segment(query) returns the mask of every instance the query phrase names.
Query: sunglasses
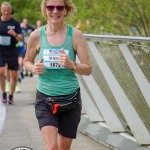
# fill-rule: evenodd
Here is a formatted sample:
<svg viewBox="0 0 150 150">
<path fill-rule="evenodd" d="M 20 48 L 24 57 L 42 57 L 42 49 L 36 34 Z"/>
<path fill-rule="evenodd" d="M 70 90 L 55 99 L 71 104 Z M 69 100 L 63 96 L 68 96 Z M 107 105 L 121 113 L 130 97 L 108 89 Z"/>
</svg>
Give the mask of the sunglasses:
<svg viewBox="0 0 150 150">
<path fill-rule="evenodd" d="M 65 6 L 62 5 L 58 6 L 49 5 L 45 7 L 48 9 L 46 10 L 50 11 L 54 11 L 55 7 L 57 10 L 58 11 L 63 11 L 65 7 Z"/>
</svg>

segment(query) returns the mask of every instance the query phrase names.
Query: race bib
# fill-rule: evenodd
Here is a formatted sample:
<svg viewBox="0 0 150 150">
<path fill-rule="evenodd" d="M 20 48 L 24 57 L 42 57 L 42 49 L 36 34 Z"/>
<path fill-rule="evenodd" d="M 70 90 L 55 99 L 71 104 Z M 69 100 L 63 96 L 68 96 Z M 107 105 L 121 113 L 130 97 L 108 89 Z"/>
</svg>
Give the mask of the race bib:
<svg viewBox="0 0 150 150">
<path fill-rule="evenodd" d="M 45 68 L 50 69 L 63 69 L 66 67 L 64 67 L 60 65 L 59 66 L 58 59 L 59 61 L 59 56 L 61 53 L 61 49 L 44 49 L 43 52 L 43 58 L 44 60 L 43 61 Z M 67 54 L 68 56 L 69 52 L 68 50 L 64 50 Z"/>
<path fill-rule="evenodd" d="M 9 46 L 11 43 L 11 37 L 9 36 L 0 36 L 0 45 L 5 46 Z"/>
</svg>

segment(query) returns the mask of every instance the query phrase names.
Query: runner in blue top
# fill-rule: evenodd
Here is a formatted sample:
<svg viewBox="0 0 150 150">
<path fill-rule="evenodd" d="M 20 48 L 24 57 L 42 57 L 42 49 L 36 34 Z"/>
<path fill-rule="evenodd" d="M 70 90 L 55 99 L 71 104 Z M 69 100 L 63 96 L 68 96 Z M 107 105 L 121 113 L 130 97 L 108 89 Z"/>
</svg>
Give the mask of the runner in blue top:
<svg viewBox="0 0 150 150">
<path fill-rule="evenodd" d="M 30 24 L 28 19 L 27 18 L 23 19 L 23 20 L 21 24 L 21 28 L 24 39 L 24 44 L 23 42 L 25 50 L 26 53 L 27 44 L 29 36 L 34 30 L 34 27 Z M 25 74 L 23 75 L 32 77 L 33 75 L 34 74 L 30 73 L 26 70 L 25 69 Z"/>
</svg>

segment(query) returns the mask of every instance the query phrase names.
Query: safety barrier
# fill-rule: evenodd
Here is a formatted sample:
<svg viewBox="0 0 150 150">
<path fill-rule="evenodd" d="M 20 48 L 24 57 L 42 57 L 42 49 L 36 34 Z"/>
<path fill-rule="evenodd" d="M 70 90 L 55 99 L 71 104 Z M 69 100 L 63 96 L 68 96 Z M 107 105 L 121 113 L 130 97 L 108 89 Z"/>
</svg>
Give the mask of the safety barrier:
<svg viewBox="0 0 150 150">
<path fill-rule="evenodd" d="M 118 133 L 126 132 L 127 133 L 134 137 L 139 145 L 150 145 L 150 45 L 149 47 L 150 38 L 146 37 L 119 36 L 107 35 L 100 35 L 84 34 L 89 48 L 89 53 L 92 66 L 93 70 L 91 75 L 87 77 L 85 76 L 79 76 L 82 93 L 83 109 L 86 114 L 91 122 L 105 122 L 111 132 Z"/>
</svg>

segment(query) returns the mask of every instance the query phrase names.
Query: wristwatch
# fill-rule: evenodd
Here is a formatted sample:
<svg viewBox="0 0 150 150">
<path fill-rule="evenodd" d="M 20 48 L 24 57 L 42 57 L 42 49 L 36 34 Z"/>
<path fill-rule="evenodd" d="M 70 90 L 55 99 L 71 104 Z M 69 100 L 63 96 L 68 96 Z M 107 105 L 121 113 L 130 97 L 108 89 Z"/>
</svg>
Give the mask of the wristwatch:
<svg viewBox="0 0 150 150">
<path fill-rule="evenodd" d="M 17 32 L 16 35 L 13 37 L 17 37 L 18 36 Z"/>
<path fill-rule="evenodd" d="M 74 65 L 72 69 L 70 70 L 76 71 L 77 67 L 76 65 L 77 65 L 75 61 L 74 64 Z"/>
</svg>

